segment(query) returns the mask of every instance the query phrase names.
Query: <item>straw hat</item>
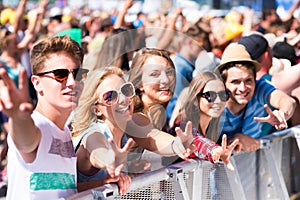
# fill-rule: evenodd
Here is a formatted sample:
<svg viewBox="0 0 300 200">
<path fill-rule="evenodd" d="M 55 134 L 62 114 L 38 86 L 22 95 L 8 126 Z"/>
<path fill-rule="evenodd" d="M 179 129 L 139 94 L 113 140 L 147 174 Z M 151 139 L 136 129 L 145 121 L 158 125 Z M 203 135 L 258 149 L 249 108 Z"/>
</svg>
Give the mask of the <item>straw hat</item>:
<svg viewBox="0 0 300 200">
<path fill-rule="evenodd" d="M 221 60 L 220 65 L 217 66 L 216 70 L 220 72 L 222 71 L 225 66 L 229 63 L 239 61 L 244 61 L 251 62 L 255 68 L 256 72 L 260 70 L 260 63 L 254 60 L 252 60 L 249 54 L 244 46 L 240 44 L 235 43 L 231 43 L 233 44 L 228 45 L 224 51 Z"/>
</svg>

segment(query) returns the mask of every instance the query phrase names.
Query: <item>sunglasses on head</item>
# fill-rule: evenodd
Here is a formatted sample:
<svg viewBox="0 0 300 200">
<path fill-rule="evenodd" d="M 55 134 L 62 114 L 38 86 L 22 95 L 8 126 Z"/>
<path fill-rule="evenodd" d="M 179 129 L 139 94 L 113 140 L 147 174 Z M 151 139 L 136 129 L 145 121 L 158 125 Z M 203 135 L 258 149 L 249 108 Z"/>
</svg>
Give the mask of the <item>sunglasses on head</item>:
<svg viewBox="0 0 300 200">
<path fill-rule="evenodd" d="M 199 95 L 204 98 L 210 103 L 215 101 L 218 95 L 219 97 L 222 102 L 226 102 L 229 98 L 229 93 L 230 95 L 229 91 L 221 91 L 217 93 L 218 92 L 212 91 L 206 91 L 208 92 L 200 93 Z"/>
<path fill-rule="evenodd" d="M 134 85 L 130 82 L 126 82 L 128 83 L 124 83 L 120 88 L 118 92 L 118 90 L 111 90 L 106 92 L 102 94 L 96 102 L 95 104 L 97 105 L 100 102 L 104 104 L 106 106 L 111 106 L 117 103 L 119 99 L 119 95 L 122 94 L 126 97 L 128 98 L 132 98 L 135 94 L 135 92 Z"/>
<path fill-rule="evenodd" d="M 72 70 L 66 69 L 57 69 L 49 71 L 38 73 L 35 75 L 39 76 L 43 76 L 49 73 L 53 73 L 54 75 L 54 79 L 59 82 L 62 82 L 67 80 L 70 73 L 72 73 L 73 76 L 76 81 L 80 81 L 85 78 L 87 74 L 89 71 L 88 69 L 78 68 L 74 69 L 70 69 Z"/>
</svg>

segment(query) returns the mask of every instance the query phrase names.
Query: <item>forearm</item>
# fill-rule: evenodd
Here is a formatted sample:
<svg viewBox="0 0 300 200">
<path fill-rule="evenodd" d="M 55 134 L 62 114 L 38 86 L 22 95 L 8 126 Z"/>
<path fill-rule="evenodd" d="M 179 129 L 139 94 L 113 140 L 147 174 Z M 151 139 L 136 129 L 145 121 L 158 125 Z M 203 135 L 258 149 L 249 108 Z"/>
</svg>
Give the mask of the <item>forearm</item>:
<svg viewBox="0 0 300 200">
<path fill-rule="evenodd" d="M 280 90 L 290 95 L 292 90 L 295 88 L 300 86 L 300 64 L 297 64 L 290 68 L 290 69 L 282 71 L 278 73 L 273 75 L 271 80 L 274 85 Z M 285 77 L 289 77 L 288 79 Z"/>
<path fill-rule="evenodd" d="M 285 116 L 285 119 L 288 120 L 293 114 L 295 110 L 296 106 L 296 101 L 291 97 L 285 93 L 279 90 L 276 90 L 272 92 L 270 96 L 270 104 L 274 107 L 283 112 Z"/>
<path fill-rule="evenodd" d="M 17 32 L 19 28 L 21 19 L 22 19 L 23 15 L 24 14 L 27 1 L 28 0 L 21 0 L 16 10 L 14 25 L 14 31 Z"/>
<path fill-rule="evenodd" d="M 153 129 L 152 131 L 148 133 L 147 137 L 141 138 L 134 138 L 135 141 L 143 148 L 161 155 L 165 156 L 169 156 L 176 155 L 176 154 L 173 149 L 174 141 L 175 137 L 167 133 L 160 131 L 156 129 Z"/>
<path fill-rule="evenodd" d="M 81 192 L 86 190 L 95 188 L 103 185 L 106 184 L 106 180 L 102 179 L 104 180 L 96 180 L 85 182 L 83 182 L 77 183 L 77 188 L 78 192 Z"/>
</svg>

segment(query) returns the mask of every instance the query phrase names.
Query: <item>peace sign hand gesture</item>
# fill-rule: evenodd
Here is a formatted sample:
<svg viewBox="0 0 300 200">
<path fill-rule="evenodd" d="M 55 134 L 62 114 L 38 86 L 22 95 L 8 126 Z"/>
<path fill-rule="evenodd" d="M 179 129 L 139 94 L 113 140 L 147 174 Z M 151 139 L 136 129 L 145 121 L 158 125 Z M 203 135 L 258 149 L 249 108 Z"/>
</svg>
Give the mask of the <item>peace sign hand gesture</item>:
<svg viewBox="0 0 300 200">
<path fill-rule="evenodd" d="M 258 122 L 266 122 L 270 124 L 276 128 L 278 130 L 284 129 L 289 127 L 288 126 L 285 118 L 285 114 L 284 112 L 280 110 L 276 110 L 272 111 L 266 103 L 264 106 L 264 107 L 269 115 L 266 117 L 254 117 L 254 120 Z"/>
<path fill-rule="evenodd" d="M 30 98 L 28 92 L 28 80 L 26 74 L 25 69 L 21 69 L 19 76 L 19 88 L 15 85 L 14 81 L 9 77 L 5 68 L 1 68 L 0 71 L 0 77 L 2 78 L 2 82 L 0 88 L 0 92 L 1 96 L 0 101 L 0 111 L 2 111 L 9 117 L 11 117 L 17 119 L 24 119 L 30 116 L 32 112 L 33 108 L 32 104 L 28 102 L 30 102 Z"/>
</svg>

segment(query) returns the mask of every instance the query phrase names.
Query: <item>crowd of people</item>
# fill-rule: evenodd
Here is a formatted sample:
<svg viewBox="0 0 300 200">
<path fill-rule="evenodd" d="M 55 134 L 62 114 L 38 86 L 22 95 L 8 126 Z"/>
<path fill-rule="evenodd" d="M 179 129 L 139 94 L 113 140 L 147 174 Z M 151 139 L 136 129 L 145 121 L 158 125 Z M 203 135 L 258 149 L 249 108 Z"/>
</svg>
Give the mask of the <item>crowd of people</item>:
<svg viewBox="0 0 300 200">
<path fill-rule="evenodd" d="M 134 4 L 134 0 L 125 0 L 122 9 L 109 13 L 84 7 L 64 12 L 64 8 L 56 7 L 50 8 L 49 0 L 41 0 L 32 11 L 27 9 L 28 0 L 21 0 L 16 8 L 1 8 L 0 54 L 0 90 L 1 132 L 3 143 L 0 156 L 1 171 L 4 193 L 7 199 L 58 199 L 68 197 L 78 192 L 97 187 L 107 183 L 117 183 L 121 195 L 128 191 L 133 176 L 163 167 L 182 160 L 201 159 L 215 163 L 222 162 L 231 170 L 235 170 L 229 159 L 233 152 L 253 152 L 259 149 L 259 139 L 276 131 L 300 124 L 300 58 L 300 22 L 293 14 L 300 5 L 300 0 L 293 5 L 285 18 L 279 18 L 275 8 L 264 8 L 259 22 L 254 22 L 254 12 L 250 8 L 241 12 L 233 9 L 223 16 L 200 15 L 192 20 L 183 14 L 182 8 L 170 9 L 169 13 L 138 13 L 133 20 L 128 20 L 128 11 Z"/>
</svg>

